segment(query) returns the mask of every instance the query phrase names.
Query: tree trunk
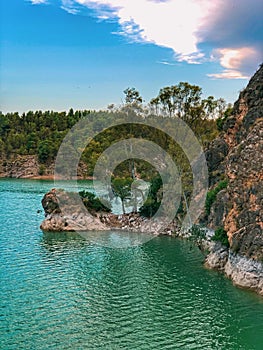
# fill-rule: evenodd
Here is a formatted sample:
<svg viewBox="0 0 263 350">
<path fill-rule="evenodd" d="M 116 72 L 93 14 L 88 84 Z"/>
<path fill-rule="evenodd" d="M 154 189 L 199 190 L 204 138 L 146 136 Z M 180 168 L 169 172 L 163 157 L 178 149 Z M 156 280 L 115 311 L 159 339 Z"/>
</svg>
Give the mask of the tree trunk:
<svg viewBox="0 0 263 350">
<path fill-rule="evenodd" d="M 122 205 L 123 214 L 125 214 L 125 208 L 124 203 L 124 199 L 121 199 Z"/>
</svg>

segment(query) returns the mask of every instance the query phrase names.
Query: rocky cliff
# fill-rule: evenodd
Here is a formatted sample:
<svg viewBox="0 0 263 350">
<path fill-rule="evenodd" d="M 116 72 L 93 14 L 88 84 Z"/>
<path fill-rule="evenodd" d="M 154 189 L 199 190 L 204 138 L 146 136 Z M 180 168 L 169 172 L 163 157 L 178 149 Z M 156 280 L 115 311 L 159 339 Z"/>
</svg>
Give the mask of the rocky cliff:
<svg viewBox="0 0 263 350">
<path fill-rule="evenodd" d="M 53 179 L 54 175 L 54 170 L 55 166 L 54 162 L 50 162 L 47 164 L 43 164 L 38 161 L 37 155 L 15 155 L 17 156 L 12 156 L 8 159 L 0 159 L 0 177 L 9 178 L 26 178 L 30 179 L 31 178 L 35 179 L 39 178 L 48 179 Z M 78 178 L 82 179 L 89 178 L 87 175 L 87 167 L 84 162 L 80 161 L 78 168 Z"/>
<path fill-rule="evenodd" d="M 206 220 L 208 227 L 215 229 L 222 227 L 226 231 L 230 247 L 227 258 L 225 254 L 214 248 L 206 263 L 214 268 L 223 265 L 226 274 L 238 284 L 246 287 L 254 285 L 253 289 L 263 293 L 263 270 L 262 266 L 263 256 L 263 140 L 263 64 L 259 69 L 251 79 L 247 87 L 241 92 L 238 100 L 234 105 L 232 116 L 225 120 L 222 133 L 219 138 L 214 141 L 206 153 L 210 177 L 211 191 L 215 188 L 222 179 L 228 180 L 228 185 L 218 193 Z M 253 281 L 257 280 L 256 284 L 247 282 L 249 273 Z M 214 261 L 216 252 L 220 261 L 220 253 L 222 258 L 220 263 Z"/>
<path fill-rule="evenodd" d="M 208 218 L 208 225 L 214 229 L 221 225 L 226 230 L 230 244 L 230 248 L 235 252 L 257 260 L 263 260 L 263 165 L 263 64 L 251 79 L 245 90 L 241 92 L 238 101 L 234 104 L 233 115 L 226 120 L 223 127 L 223 131 L 220 137 L 213 142 L 207 153 L 207 157 L 212 189 L 221 178 L 228 179 L 228 184 L 227 188 L 219 192 L 215 201 L 211 208 L 211 212 Z"/>
</svg>

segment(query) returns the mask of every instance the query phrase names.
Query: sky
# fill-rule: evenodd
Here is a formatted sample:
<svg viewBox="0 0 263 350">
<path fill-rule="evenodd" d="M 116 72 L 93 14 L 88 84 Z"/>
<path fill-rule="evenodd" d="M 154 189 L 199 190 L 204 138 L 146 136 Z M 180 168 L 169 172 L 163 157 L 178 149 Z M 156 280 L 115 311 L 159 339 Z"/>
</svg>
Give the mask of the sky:
<svg viewBox="0 0 263 350">
<path fill-rule="evenodd" d="M 72 109 L 103 109 L 112 103 L 118 105 L 122 103 L 124 96 L 123 92 L 128 86 L 138 89 L 146 103 L 158 95 L 160 88 L 177 84 L 182 80 L 201 86 L 205 97 L 212 95 L 232 103 L 238 98 L 238 94 L 247 84 L 249 79 L 263 61 L 263 30 L 262 26 L 263 0 L 257 0 L 66 0 L 1 0 L 0 30 L 1 45 L 0 58 L 0 111 L 5 112 L 26 112 L 30 110 L 55 110 L 59 111 Z"/>
</svg>

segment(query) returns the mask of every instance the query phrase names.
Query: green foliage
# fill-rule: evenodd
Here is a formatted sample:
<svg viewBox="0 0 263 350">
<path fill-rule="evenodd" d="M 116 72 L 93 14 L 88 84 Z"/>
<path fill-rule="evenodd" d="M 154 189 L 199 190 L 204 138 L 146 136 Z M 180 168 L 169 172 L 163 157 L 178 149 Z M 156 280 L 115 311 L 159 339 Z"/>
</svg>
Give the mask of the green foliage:
<svg viewBox="0 0 263 350">
<path fill-rule="evenodd" d="M 81 160 L 88 166 L 87 175 L 92 176 L 94 167 L 102 152 L 113 143 L 128 137 L 141 138 L 158 143 L 166 151 L 171 152 L 172 156 L 179 162 L 184 174 L 183 181 L 186 186 L 193 180 L 187 175 L 190 166 L 183 157 L 183 152 L 178 150 L 169 136 L 159 130 L 140 123 L 146 118 L 157 118 L 161 117 L 160 121 L 168 130 L 172 126 L 170 118 L 163 118 L 164 116 L 179 117 L 189 124 L 201 143 L 205 145 L 216 137 L 218 132 L 215 119 L 220 111 L 218 101 L 211 96 L 205 99 L 201 98 L 202 90 L 199 86 L 193 85 L 186 82 L 182 82 L 177 85 L 161 88 L 158 96 L 152 99 L 148 106 L 143 104 L 143 99 L 138 91 L 134 88 L 127 88 L 124 92 L 125 96 L 124 103 L 118 107 L 111 108 L 107 111 L 75 111 L 71 108 L 68 112 L 42 111 L 30 111 L 22 114 L 14 113 L 0 114 L 0 152 L 2 157 L 6 158 L 16 155 L 37 155 L 41 163 L 47 165 L 54 160 L 62 141 L 72 126 L 82 119 L 88 120 L 88 129 L 83 131 L 99 132 L 82 152 Z M 141 160 L 135 160 L 134 164 L 137 171 L 147 181 L 157 174 L 147 163 Z M 107 128 L 112 122 L 120 119 L 128 114 L 138 119 L 139 124 L 124 124 L 111 128 Z M 131 162 L 127 161 L 113 174 L 118 177 L 131 176 L 130 166 Z M 81 145 L 81 141 L 85 135 L 80 132 L 79 139 L 75 143 Z M 221 117 L 225 104 L 221 103 Z M 125 167 L 130 170 L 125 172 Z"/>
<path fill-rule="evenodd" d="M 144 203 L 139 209 L 140 216 L 141 215 L 145 217 L 151 217 L 156 213 L 160 206 L 161 202 L 160 194 L 162 186 L 162 180 L 160 176 L 158 175 L 151 180 L 151 184 L 150 186 L 147 200 Z"/>
<path fill-rule="evenodd" d="M 224 229 L 223 227 L 220 227 L 216 229 L 215 232 L 214 237 L 213 235 L 212 240 L 221 242 L 221 243 L 227 247 L 231 246 L 229 244 L 227 233 Z"/>
<path fill-rule="evenodd" d="M 151 198 L 147 198 L 147 199 L 144 203 L 142 207 L 139 208 L 139 212 L 141 216 L 147 217 L 151 217 L 156 213 L 160 206 L 160 202 Z"/>
<path fill-rule="evenodd" d="M 124 90 L 125 98 L 125 103 L 128 104 L 132 104 L 136 102 L 137 103 L 142 103 L 142 98 L 137 90 L 133 87 L 134 88 L 128 88 Z"/>
<path fill-rule="evenodd" d="M 229 104 L 227 108 L 223 111 L 222 115 L 219 116 L 216 120 L 216 124 L 219 131 L 222 131 L 224 126 L 225 122 L 232 113 L 233 112 L 233 108 L 231 104 Z"/>
<path fill-rule="evenodd" d="M 38 159 L 40 163 L 45 163 L 50 159 L 51 159 L 54 154 L 54 150 L 52 142 L 48 140 L 44 140 L 39 143 L 38 150 Z"/>
<path fill-rule="evenodd" d="M 216 199 L 217 195 L 221 190 L 226 188 L 228 184 L 228 182 L 227 180 L 223 180 L 218 183 L 218 184 L 215 188 L 207 192 L 206 200 L 205 205 L 206 214 L 207 216 L 210 214 L 211 208 Z"/>
<path fill-rule="evenodd" d="M 97 197 L 93 193 L 83 190 L 84 191 L 80 191 L 79 193 L 86 208 L 92 211 L 98 212 L 100 211 L 107 212 L 111 212 L 111 206 L 109 202 L 104 199 L 101 199 Z"/>
<path fill-rule="evenodd" d="M 70 110 L 68 114 L 65 112 L 39 111 L 24 113 L 20 115 L 17 113 L 7 113 L 6 115 L 0 114 L 0 137 L 4 144 L 3 150 L 1 150 L 2 156 L 8 157 L 12 154 L 25 155 L 30 154 L 39 156 L 39 160 L 43 163 L 53 160 L 66 133 L 83 115 L 88 113 L 88 111 L 84 111 L 82 112 Z"/>
<path fill-rule="evenodd" d="M 125 207 L 124 203 L 125 199 L 127 199 L 131 197 L 131 185 L 133 181 L 133 179 L 128 177 L 129 178 L 116 178 L 112 179 L 112 189 L 115 195 L 115 196 L 120 198 L 122 203 L 122 208 L 124 214 L 125 212 Z"/>
<path fill-rule="evenodd" d="M 38 172 L 39 175 L 44 175 L 46 170 L 46 168 L 44 164 L 40 164 Z"/>
<path fill-rule="evenodd" d="M 201 120 L 208 119 L 214 119 L 220 115 L 225 107 L 225 102 L 222 98 L 217 100 L 212 96 L 210 96 L 205 99 L 202 99 L 202 88 L 196 85 L 192 85 L 187 82 L 180 82 L 179 84 L 166 87 L 160 89 L 158 96 L 154 98 L 150 101 L 150 106 L 153 113 L 157 115 L 160 114 L 164 114 L 171 117 L 175 116 L 180 118 L 192 127 L 194 127 L 199 124 Z"/>
<path fill-rule="evenodd" d="M 190 233 L 189 240 L 195 243 L 196 244 L 200 245 L 202 241 L 202 240 L 206 239 L 206 235 L 205 230 L 202 226 L 193 224 L 195 225 L 192 225 L 191 230 L 190 228 Z"/>
</svg>

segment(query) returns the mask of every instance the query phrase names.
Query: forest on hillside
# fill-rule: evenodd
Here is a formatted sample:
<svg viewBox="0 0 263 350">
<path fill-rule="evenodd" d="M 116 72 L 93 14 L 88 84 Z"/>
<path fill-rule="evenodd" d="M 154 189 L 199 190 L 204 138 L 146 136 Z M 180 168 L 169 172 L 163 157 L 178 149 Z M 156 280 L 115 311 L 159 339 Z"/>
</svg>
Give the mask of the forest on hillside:
<svg viewBox="0 0 263 350">
<path fill-rule="evenodd" d="M 157 144 L 175 160 L 180 172 L 185 197 L 184 202 L 191 196 L 192 188 L 192 175 L 191 166 L 184 152 L 176 142 L 167 134 L 157 128 L 151 127 L 143 123 L 147 118 L 158 120 L 165 126 L 165 131 L 174 127 L 173 118 L 180 118 L 188 125 L 204 148 L 218 135 L 222 128 L 224 121 L 231 112 L 231 105 L 227 105 L 223 99 L 216 100 L 213 96 L 202 99 L 202 89 L 198 86 L 182 82 L 176 85 L 160 89 L 158 96 L 154 98 L 147 104 L 143 103 L 143 99 L 138 91 L 134 88 L 127 88 L 124 92 L 124 102 L 121 106 L 109 105 L 107 110 L 96 111 L 86 110 L 75 110 L 71 109 L 67 112 L 43 111 L 31 111 L 22 114 L 14 113 L 0 114 L 0 154 L 2 161 L 14 159 L 18 156 L 34 155 L 38 158 L 40 176 L 55 161 L 60 145 L 71 128 L 79 122 L 85 121 L 85 130 L 80 128 L 79 133 L 79 140 L 85 138 L 87 134 L 95 136 L 87 141 L 87 146 L 81 150 L 81 160 L 86 166 L 86 176 L 92 176 L 97 161 L 100 156 L 110 145 L 122 140 L 132 138 L 148 140 Z M 145 215 L 150 215 L 157 210 L 161 199 L 162 182 L 157 171 L 152 165 L 145 161 L 137 159 L 128 159 L 117 166 L 112 175 L 115 191 L 120 198 L 130 192 L 130 187 L 134 178 L 152 182 L 148 200 L 142 209 Z M 108 126 L 125 119 L 135 121 L 131 124 L 125 123 L 112 127 Z M 74 152 L 72 145 L 68 145 L 70 149 Z M 82 144 L 76 140 L 75 144 Z"/>
<path fill-rule="evenodd" d="M 22 114 L 16 113 L 0 113 L 0 155 L 2 159 L 18 155 L 37 155 L 40 163 L 47 165 L 54 160 L 62 141 L 67 133 L 81 119 L 87 119 L 92 131 L 105 129 L 106 131 L 99 134 L 96 138 L 92 140 L 82 154 L 82 159 L 87 163 L 90 175 L 99 154 L 115 140 L 130 137 L 142 137 L 154 140 L 167 151 L 172 148 L 167 135 L 160 135 L 159 130 L 150 130 L 146 128 L 132 128 L 128 125 L 106 130 L 108 124 L 124 115 L 135 115 L 142 118 L 150 118 L 151 116 L 166 117 L 169 124 L 169 118 L 179 117 L 189 125 L 203 146 L 215 138 L 220 130 L 223 120 L 232 108 L 222 99 L 217 100 L 212 96 L 202 100 L 202 89 L 198 86 L 183 82 L 176 85 L 160 89 L 158 96 L 154 98 L 146 105 L 136 88 L 127 88 L 124 92 L 124 103 L 120 106 L 109 105 L 105 111 L 75 110 L 71 109 L 67 112 L 43 111 L 31 111 Z"/>
</svg>

